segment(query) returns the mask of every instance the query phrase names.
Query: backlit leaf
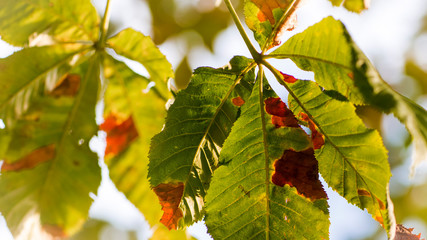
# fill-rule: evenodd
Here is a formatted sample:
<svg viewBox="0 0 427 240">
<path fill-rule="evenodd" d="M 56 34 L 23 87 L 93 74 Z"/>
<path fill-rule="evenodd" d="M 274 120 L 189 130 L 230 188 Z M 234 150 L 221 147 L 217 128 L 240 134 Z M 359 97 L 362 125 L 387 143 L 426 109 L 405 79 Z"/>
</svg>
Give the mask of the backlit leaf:
<svg viewBox="0 0 427 240">
<path fill-rule="evenodd" d="M 145 36 L 141 33 L 129 28 L 120 32 L 115 36 L 109 39 L 107 43 L 109 47 L 113 48 L 117 53 L 132 60 L 140 62 L 147 70 L 150 75 L 150 80 L 155 82 L 159 87 L 164 88 L 167 80 L 174 76 L 171 65 L 166 58 L 155 45 L 149 36 Z M 165 92 L 165 96 L 167 96 Z"/>
<path fill-rule="evenodd" d="M 242 114 L 233 127 L 232 131 L 224 144 L 220 159 L 224 164 L 215 171 L 206 199 L 206 223 L 209 233 L 216 239 L 328 239 L 328 229 L 329 224 L 327 208 L 326 195 L 314 202 L 298 193 L 298 191 L 288 183 L 280 186 L 273 183 L 274 162 L 279 160 L 286 150 L 302 151 L 310 147 L 310 141 L 304 131 L 300 128 L 291 127 L 277 128 L 271 121 L 270 116 L 265 110 L 264 101 L 270 97 L 276 97 L 272 91 L 261 90 L 262 79 L 258 79 L 251 96 L 242 108 Z M 317 177 L 314 182 L 307 181 L 307 186 L 317 185 L 319 181 Z M 311 189 L 306 194 L 311 195 Z M 297 166 L 294 170 L 300 169 Z"/>
<path fill-rule="evenodd" d="M 303 32 L 295 35 L 269 55 L 279 58 L 288 58 L 295 62 L 300 69 L 314 72 L 316 81 L 323 87 L 329 90 L 333 90 L 337 91 L 357 104 L 362 104 L 365 102 L 363 96 L 358 88 L 354 86 L 354 72 L 356 67 L 354 64 L 352 49 L 349 43 L 349 35 L 343 24 L 331 17 L 327 17 L 320 22 L 308 28 Z"/>
<path fill-rule="evenodd" d="M 281 32 L 286 31 L 293 30 L 296 23 L 296 14 L 294 14 L 295 10 L 301 0 L 245 0 L 245 19 L 248 26 L 254 33 L 255 38 L 262 48 L 263 49 L 269 49 L 280 44 L 280 36 Z"/>
<path fill-rule="evenodd" d="M 148 157 L 149 145 L 152 137 L 161 130 L 166 113 L 165 106 L 165 101 L 158 97 L 154 92 L 154 88 L 147 92 L 146 90 L 149 80 L 135 73 L 122 62 L 106 56 L 104 60 L 104 76 L 109 82 L 104 98 L 105 105 L 104 114 L 104 118 L 115 116 L 112 127 L 116 127 L 115 123 L 119 119 L 129 122 L 131 118 L 138 135 L 131 141 L 121 147 L 119 151 L 106 153 L 108 148 L 115 148 L 115 142 L 107 143 L 105 161 L 109 169 L 110 177 L 119 191 L 123 192 L 128 199 L 143 213 L 144 217 L 154 230 L 153 236 L 149 239 L 189 239 L 185 231 L 170 231 L 164 226 L 159 223 L 162 215 L 161 205 L 152 205 L 160 201 L 151 188 L 147 178 L 148 168 Z"/>
<path fill-rule="evenodd" d="M 151 89 L 149 92 L 143 92 L 147 87 L 149 80 L 135 73 L 122 62 L 116 60 L 111 57 L 105 57 L 104 62 L 104 76 L 109 82 L 104 98 L 105 105 L 104 114 L 105 121 L 103 125 L 106 129 L 108 119 L 114 117 L 113 125 L 107 129 L 115 129 L 117 121 L 130 121 L 132 118 L 131 131 L 131 138 L 128 138 L 126 132 L 117 131 L 118 135 L 124 134 L 126 140 L 132 139 L 132 141 L 124 141 L 120 148 L 114 151 L 107 150 L 117 148 L 115 141 L 107 142 L 105 161 L 109 169 L 110 177 L 116 186 L 118 190 L 123 192 L 130 201 L 142 212 L 149 223 L 153 228 L 157 224 L 162 215 L 160 206 L 154 208 L 152 203 L 157 203 L 158 199 L 151 189 L 147 178 L 148 168 L 148 154 L 151 137 L 161 130 L 166 113 L 165 106 L 165 101 L 157 97 Z"/>
<path fill-rule="evenodd" d="M 247 73 L 250 61 L 242 58 L 237 58 L 233 60 L 238 62 L 231 70 L 204 68 L 200 68 L 196 70 L 188 87 L 178 93 L 174 104 L 169 108 L 164 129 L 154 137 L 151 144 L 149 170 L 150 183 L 154 188 L 166 185 L 176 186 L 178 184 L 184 184 L 184 190 L 180 200 L 179 207 L 180 211 L 174 211 L 179 214 L 183 213 L 182 219 L 173 216 L 174 221 L 170 223 L 168 227 L 189 225 L 203 217 L 204 198 L 212 175 L 218 164 L 218 158 L 221 147 L 229 132 L 237 116 L 238 107 L 231 102 L 231 95 L 239 82 L 244 80 L 238 77 L 242 72 Z"/>
<path fill-rule="evenodd" d="M 290 89 L 298 100 L 293 99 L 290 93 L 290 109 L 298 116 L 306 114 L 316 125 L 320 133 L 324 136 L 325 142 L 322 147 L 314 152 L 319 163 L 319 170 L 328 185 L 349 201 L 362 209 L 366 208 L 371 215 L 383 225 L 386 230 L 390 228 L 386 206 L 387 200 L 387 185 L 391 175 L 388 162 L 387 152 L 382 143 L 381 138 L 377 131 L 366 128 L 363 123 L 356 115 L 354 106 L 350 103 L 333 99 L 321 91 L 320 87 L 310 81 L 300 80 L 293 84 L 289 84 Z"/>
<path fill-rule="evenodd" d="M 406 127 L 414 139 L 413 170 L 416 165 L 423 161 L 427 161 L 427 114 L 426 110 L 409 99 L 396 92 L 384 81 L 368 59 L 352 40 L 350 36 L 342 23 L 330 17 L 329 17 L 310 27 L 302 33 L 295 35 L 270 55 L 279 58 L 289 58 L 297 64 L 301 69 L 314 72 L 316 81 L 323 87 L 328 90 L 333 90 L 348 98 L 353 104 L 370 104 L 378 108 L 387 113 L 392 112 Z"/>
<path fill-rule="evenodd" d="M 78 67 L 72 74 L 82 75 L 82 81 L 77 95 L 73 98 L 66 95 L 54 97 L 48 95 L 39 98 L 28 111 L 18 119 L 16 125 L 10 130 L 12 137 L 7 150 L 3 157 L 5 164 L 0 177 L 0 210 L 5 217 L 8 225 L 15 237 L 19 235 L 25 239 L 37 238 L 44 239 L 45 237 L 30 236 L 21 235 L 26 233 L 27 227 L 32 227 L 31 221 L 39 232 L 46 232 L 55 237 L 65 237 L 76 232 L 87 218 L 89 208 L 92 202 L 89 193 L 96 193 L 101 178 L 97 155 L 89 149 L 89 141 L 96 134 L 97 128 L 95 121 L 95 105 L 97 101 L 99 78 L 99 64 L 96 57 L 92 57 L 89 62 Z M 35 234 L 31 230 L 28 234 Z"/>
<path fill-rule="evenodd" d="M 371 0 L 328 0 L 335 6 L 339 6 L 343 5 L 347 10 L 354 12 L 361 13 L 363 10 L 368 9 L 370 1 Z"/>
<path fill-rule="evenodd" d="M 45 0 L 2 0 L 0 3 L 0 35 L 3 40 L 13 45 L 20 46 L 28 44 L 30 38 L 43 33 L 52 36 L 55 41 L 62 42 L 91 41 L 95 42 L 98 38 L 99 30 L 98 26 L 100 21 L 97 13 L 90 0 L 57 1 Z"/>
<path fill-rule="evenodd" d="M 23 49 L 6 58 L 0 60 L 0 89 L 2 89 L 2 94 L 0 94 L 0 118 L 5 120 L 6 125 L 10 125 L 14 120 L 16 115 L 18 116 L 27 110 L 30 105 L 30 100 L 33 95 L 38 95 L 45 90 L 39 86 L 44 86 L 44 78 L 48 72 L 69 63 L 73 57 L 87 49 L 78 44 L 65 44 L 61 45 L 48 47 L 36 47 Z"/>
</svg>

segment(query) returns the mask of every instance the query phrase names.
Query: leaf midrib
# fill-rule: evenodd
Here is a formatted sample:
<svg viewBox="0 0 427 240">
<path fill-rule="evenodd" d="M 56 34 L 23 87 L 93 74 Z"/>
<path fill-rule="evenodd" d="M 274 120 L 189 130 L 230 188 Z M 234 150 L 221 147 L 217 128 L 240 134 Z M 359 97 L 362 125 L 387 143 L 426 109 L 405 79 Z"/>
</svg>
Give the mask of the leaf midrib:
<svg viewBox="0 0 427 240">
<path fill-rule="evenodd" d="M 65 140 L 68 134 L 72 124 L 75 119 L 78 110 L 82 100 L 85 95 L 88 82 L 92 80 L 95 81 L 95 79 L 90 79 L 91 74 L 95 66 L 100 62 L 96 61 L 97 55 L 94 55 L 88 61 L 90 61 L 87 71 L 85 74 L 84 81 L 80 86 L 79 93 L 76 98 L 72 109 L 66 122 L 63 129 L 62 135 L 58 143 L 58 147 L 56 152 L 57 154 L 63 152 L 63 148 L 65 147 Z M 57 155 L 50 163 L 48 167 L 46 176 L 43 181 L 41 190 L 40 191 L 41 193 L 46 191 L 47 186 L 53 181 L 49 180 L 53 177 L 54 171 L 56 165 L 60 160 Z M 43 198 L 43 194 L 40 194 L 39 198 Z M 38 201 L 41 202 L 41 200 Z"/>
</svg>

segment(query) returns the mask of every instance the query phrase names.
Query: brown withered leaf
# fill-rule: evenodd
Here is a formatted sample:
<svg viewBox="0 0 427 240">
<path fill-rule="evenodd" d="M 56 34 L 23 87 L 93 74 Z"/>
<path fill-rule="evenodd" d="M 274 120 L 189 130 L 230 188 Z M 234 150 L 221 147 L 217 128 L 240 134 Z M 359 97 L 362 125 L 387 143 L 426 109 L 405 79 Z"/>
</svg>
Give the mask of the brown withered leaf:
<svg viewBox="0 0 427 240">
<path fill-rule="evenodd" d="M 33 151 L 29 154 L 22 158 L 17 161 L 10 163 L 6 160 L 3 164 L 1 168 L 2 172 L 9 171 L 18 171 L 22 170 L 31 169 L 42 163 L 50 160 L 54 158 L 56 153 L 56 148 L 55 144 L 51 144 L 37 149 Z"/>
<path fill-rule="evenodd" d="M 184 189 L 184 185 L 181 181 L 180 183 L 160 184 L 153 188 L 154 191 L 158 197 L 161 205 L 164 212 L 160 221 L 162 223 L 170 230 L 173 229 L 177 229 L 178 225 L 178 221 L 183 217 L 183 213 L 179 206 L 183 193 Z"/>
<path fill-rule="evenodd" d="M 105 156 L 110 155 L 116 155 L 118 154 L 128 147 L 130 143 L 138 137 L 138 133 L 131 116 L 127 119 L 123 121 L 118 120 L 115 115 L 111 114 L 105 119 L 103 124 L 100 125 L 100 129 L 106 132 L 107 134 L 106 140 L 107 144 L 105 151 Z"/>
<path fill-rule="evenodd" d="M 289 110 L 284 102 L 282 102 L 280 98 L 269 98 L 265 100 L 265 109 L 268 114 L 272 115 L 271 120 L 272 118 L 272 123 L 277 127 L 275 128 L 286 127 L 293 127 L 298 128 L 300 127 L 297 120 L 291 110 Z"/>
<path fill-rule="evenodd" d="M 303 121 L 308 122 L 309 128 L 311 132 L 311 137 L 314 149 L 319 149 L 323 146 L 325 142 L 323 134 L 320 133 L 317 129 L 317 127 L 313 121 L 309 118 L 307 114 L 304 113 L 300 113 L 300 116 Z"/>
<path fill-rule="evenodd" d="M 314 156 L 314 150 L 311 148 L 306 150 L 299 152 L 290 149 L 285 151 L 281 158 L 274 162 L 274 172 L 272 178 L 272 182 L 276 185 L 283 187 L 286 184 L 297 189 L 298 193 L 312 200 L 313 201 L 319 199 L 328 198 L 319 179 L 318 170 L 318 163 Z"/>
<path fill-rule="evenodd" d="M 413 228 L 407 228 L 400 224 L 397 224 L 396 229 L 396 233 L 395 240 L 420 240 L 421 238 L 421 233 L 417 234 L 419 235 L 412 234 Z M 424 238 L 423 240 L 425 240 Z"/>
<path fill-rule="evenodd" d="M 80 85 L 81 78 L 80 75 L 76 74 L 68 74 L 67 76 L 57 83 L 55 87 L 49 94 L 55 97 L 65 96 L 72 97 L 76 95 L 79 89 Z"/>
<path fill-rule="evenodd" d="M 257 16 L 260 22 L 263 22 L 267 20 L 269 21 L 271 25 L 275 25 L 275 19 L 273 15 L 273 9 L 278 9 L 276 8 L 284 9 L 288 6 L 290 1 L 286 0 L 252 0 L 252 1 L 259 9 Z"/>
<path fill-rule="evenodd" d="M 259 29 L 261 32 L 265 30 L 267 35 L 271 34 L 269 29 L 271 28 L 273 38 L 266 45 L 267 49 L 269 49 L 275 46 L 280 45 L 281 41 L 280 40 L 284 32 L 293 30 L 297 23 L 297 17 L 295 11 L 300 3 L 300 0 L 293 1 L 289 0 L 250 0 L 258 9 L 256 13 L 256 18 L 260 23 L 265 24 L 265 21 L 269 23 L 270 27 L 266 27 L 265 25 Z M 286 14 L 285 19 L 281 19 L 280 24 L 277 18 L 282 18 L 284 14 Z M 279 11 L 281 11 L 281 15 L 278 15 Z M 249 22 L 249 26 L 253 25 Z M 258 29 L 251 29 L 256 31 Z M 274 17 L 276 14 L 276 18 Z"/>
</svg>

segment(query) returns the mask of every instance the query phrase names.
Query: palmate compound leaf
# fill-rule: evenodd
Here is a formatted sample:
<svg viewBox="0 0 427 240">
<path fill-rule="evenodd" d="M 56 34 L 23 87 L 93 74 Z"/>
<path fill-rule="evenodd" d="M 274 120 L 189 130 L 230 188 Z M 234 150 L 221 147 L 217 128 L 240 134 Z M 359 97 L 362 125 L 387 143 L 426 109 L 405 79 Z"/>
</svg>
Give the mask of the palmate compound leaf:
<svg viewBox="0 0 427 240">
<path fill-rule="evenodd" d="M 59 42 L 91 41 L 94 42 L 98 39 L 99 29 L 99 17 L 90 0 L 75 0 L 71 1 L 49 0 L 2 0 L 0 3 L 0 35 L 3 40 L 15 46 L 23 46 L 29 43 L 30 38 L 34 39 L 38 34 L 47 34 L 52 37 L 54 41 Z"/>
<path fill-rule="evenodd" d="M 242 106 L 242 111 L 241 115 L 234 125 L 231 132 L 224 145 L 220 158 L 221 165 L 215 172 L 206 199 L 206 217 L 205 221 L 209 232 L 215 239 L 328 239 L 329 220 L 326 197 L 326 193 L 318 194 L 312 191 L 306 191 L 296 179 L 290 180 L 296 185 L 297 189 L 290 187 L 283 177 L 288 174 L 285 170 L 289 165 L 283 168 L 276 165 L 287 164 L 286 151 L 299 155 L 301 151 L 311 151 L 311 156 L 313 156 L 310 140 L 304 131 L 298 127 L 279 127 L 272 122 L 274 116 L 266 113 L 264 103 L 271 97 L 276 97 L 271 90 L 261 89 L 262 79 L 258 79 L 250 97 L 246 104 Z M 302 185 L 308 186 L 320 184 L 316 171 L 314 181 Z M 275 168 L 284 175 L 278 177 L 273 175 Z M 299 166 L 294 166 L 293 171 L 304 170 Z M 312 197 L 313 201 L 303 195 L 308 195 Z M 303 157 L 295 162 L 303 161 Z"/>
<path fill-rule="evenodd" d="M 255 38 L 264 51 L 280 44 L 280 38 L 283 31 L 288 31 L 293 30 L 296 24 L 296 14 L 294 13 L 301 0 L 245 0 L 244 11 L 245 9 L 245 20 L 247 25 L 254 33 Z"/>
<path fill-rule="evenodd" d="M 21 50 L 6 58 L 0 60 L 0 89 L 2 89 L 0 96 L 0 118 L 4 120 L 7 126 L 11 126 L 17 116 L 25 112 L 30 105 L 30 102 L 33 95 L 38 96 L 40 91 L 44 91 L 39 86 L 44 86 L 44 82 L 48 73 L 68 64 L 72 61 L 73 57 L 87 50 L 89 48 L 78 44 L 61 44 L 61 45 L 41 47 L 34 47 Z"/>
<path fill-rule="evenodd" d="M 412 136 L 415 145 L 413 157 L 413 170 L 417 164 L 423 161 L 427 161 L 427 114 L 426 110 L 409 99 L 396 92 L 385 82 L 369 60 L 356 45 L 351 38 L 345 27 L 341 22 L 330 17 L 324 19 L 320 22 L 308 28 L 304 32 L 294 36 L 270 55 L 271 57 L 280 58 L 288 58 L 295 62 L 301 69 L 314 72 L 316 82 L 327 90 L 333 90 L 348 98 L 353 104 L 371 104 L 387 113 L 392 112 L 406 127 Z"/>
<path fill-rule="evenodd" d="M 14 236 L 24 239 L 51 239 L 48 237 L 64 237 L 76 232 L 87 218 L 89 208 L 92 202 L 89 193 L 96 193 L 101 178 L 97 155 L 89 149 L 89 141 L 96 134 L 97 128 L 95 121 L 95 105 L 97 101 L 99 78 L 99 59 L 95 56 L 88 61 L 82 64 L 72 72 L 81 76 L 81 81 L 77 95 L 72 96 L 68 94 L 62 95 L 48 93 L 44 96 L 39 97 L 37 102 L 21 117 L 17 120 L 17 124 L 11 129 L 7 129 L 12 137 L 6 152 L 0 158 L 4 160 L 0 177 L 0 210 Z M 22 234 L 34 234 L 38 232 L 43 235 L 30 237 Z"/>
<path fill-rule="evenodd" d="M 146 90 L 149 80 L 135 73 L 123 63 L 108 56 L 104 56 L 104 77 L 109 81 L 104 97 L 104 122 L 101 127 L 107 134 L 107 145 L 104 158 L 109 170 L 110 177 L 119 191 L 123 192 L 128 199 L 142 212 L 145 218 L 155 230 L 151 239 L 187 239 L 186 231 L 172 232 L 158 222 L 162 215 L 161 207 L 153 204 L 157 204 L 158 198 L 152 190 L 147 179 L 148 169 L 148 155 L 151 138 L 162 129 L 164 119 L 166 115 L 165 101 L 155 94 L 154 89 Z"/>
<path fill-rule="evenodd" d="M 370 0 L 328 0 L 335 6 L 339 6 L 343 5 L 346 9 L 353 12 L 360 13 L 364 10 L 368 9 L 369 7 Z"/>
<path fill-rule="evenodd" d="M 160 51 L 149 36 L 146 36 L 130 28 L 128 28 L 118 33 L 107 41 L 107 46 L 112 48 L 116 53 L 142 64 L 148 72 L 150 76 L 150 80 L 154 82 L 159 88 L 159 90 L 166 89 L 166 83 L 169 78 L 174 76 L 171 64 L 167 60 L 165 56 Z M 162 90 L 163 97 L 168 97 L 168 93 Z"/>
<path fill-rule="evenodd" d="M 200 68 L 195 71 L 190 83 L 186 89 L 179 92 L 174 103 L 169 109 L 163 130 L 152 139 L 150 151 L 149 176 L 151 185 L 158 196 L 165 212 L 161 221 L 170 229 L 191 224 L 203 218 L 204 197 L 209 186 L 212 173 L 217 168 L 219 154 L 223 143 L 227 136 L 238 114 L 238 107 L 233 104 L 231 99 L 237 92 L 244 100 L 247 90 L 244 85 L 254 81 L 253 71 L 249 70 L 254 66 L 248 58 L 236 57 L 231 60 L 231 69 Z M 164 194 L 169 191 L 174 194 Z"/>
<path fill-rule="evenodd" d="M 290 109 L 298 116 L 311 119 L 324 138 L 324 146 L 314 152 L 319 163 L 319 171 L 327 184 L 349 201 L 362 209 L 366 208 L 373 217 L 382 224 L 386 230 L 390 231 L 389 214 L 387 208 L 387 186 L 391 175 L 388 160 L 387 152 L 383 145 L 379 133 L 375 130 L 367 129 L 355 113 L 355 107 L 349 102 L 336 100 L 323 93 L 318 85 L 314 82 L 301 80 L 288 85 L 296 98 L 294 99 L 290 93 L 289 101 Z"/>
</svg>

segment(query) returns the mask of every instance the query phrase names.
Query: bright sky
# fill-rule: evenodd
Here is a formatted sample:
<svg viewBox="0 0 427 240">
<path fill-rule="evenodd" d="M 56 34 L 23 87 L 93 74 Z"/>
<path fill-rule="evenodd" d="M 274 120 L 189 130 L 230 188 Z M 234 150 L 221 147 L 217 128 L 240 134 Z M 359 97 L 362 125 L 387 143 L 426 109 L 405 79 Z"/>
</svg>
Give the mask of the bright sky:
<svg viewBox="0 0 427 240">
<path fill-rule="evenodd" d="M 422 15 L 427 7 L 427 1 L 423 0 L 402 1 L 398 0 L 373 0 L 370 9 L 361 15 L 349 13 L 339 8 L 332 8 L 326 0 L 306 0 L 306 4 L 300 9 L 298 17 L 299 23 L 296 31 L 300 31 L 331 14 L 344 22 L 358 45 L 374 62 L 380 72 L 389 84 L 397 81 L 404 64 L 403 60 L 404 54 L 408 47 L 408 43 L 420 24 Z M 128 229 L 142 229 L 141 236 L 148 230 L 143 218 L 132 204 L 127 201 L 124 196 L 115 189 L 113 183 L 107 179 L 108 173 L 104 167 L 103 172 L 103 180 L 97 197 L 90 211 L 91 216 L 107 220 L 116 223 L 119 228 Z M 359 238 L 375 231 L 376 222 L 372 219 L 370 215 L 354 206 L 350 205 L 342 198 L 328 188 L 329 201 L 331 216 L 331 240 L 341 240 Z M 246 49 L 235 27 L 231 26 L 218 37 L 215 43 L 215 53 L 211 54 L 208 50 L 199 48 L 192 51 L 189 56 L 191 68 L 207 65 L 219 67 L 224 65 L 235 55 L 244 55 L 249 57 L 249 53 Z M 124 23 L 128 24 L 146 34 L 150 33 L 150 24 L 142 24 L 151 21 L 148 10 L 144 2 L 135 0 L 124 1 L 112 0 L 112 19 Z M 181 40 L 172 39 L 160 46 L 162 51 L 176 68 L 183 55 L 182 49 L 185 45 Z M 275 62 L 278 67 L 303 78 L 312 78 L 313 75 L 299 70 L 292 64 L 288 62 L 284 64 Z M 210 239 L 203 224 L 197 224 L 189 229 L 190 233 L 202 240 Z M 14 49 L 0 40 L 0 57 L 5 57 L 13 53 Z M 91 143 L 99 152 L 103 152 L 105 134 L 101 133 L 99 139 L 94 139 Z M 11 236 L 4 224 L 4 219 L 0 219 L 0 239 L 11 240 Z M 101 9 L 105 1 L 101 0 L 95 0 L 95 5 Z M 418 232 L 427 232 L 424 226 L 418 225 Z M 143 73 L 144 71 L 136 66 L 135 70 Z M 189 2 L 198 0 L 185 0 Z"/>
</svg>

